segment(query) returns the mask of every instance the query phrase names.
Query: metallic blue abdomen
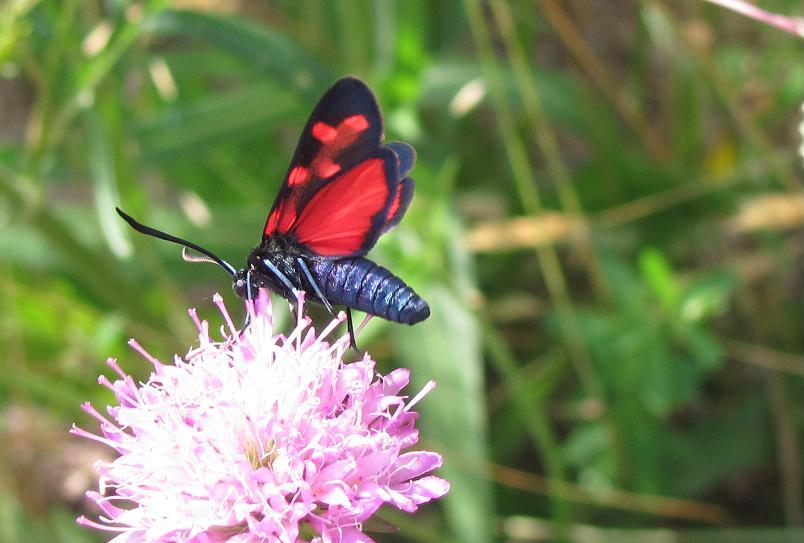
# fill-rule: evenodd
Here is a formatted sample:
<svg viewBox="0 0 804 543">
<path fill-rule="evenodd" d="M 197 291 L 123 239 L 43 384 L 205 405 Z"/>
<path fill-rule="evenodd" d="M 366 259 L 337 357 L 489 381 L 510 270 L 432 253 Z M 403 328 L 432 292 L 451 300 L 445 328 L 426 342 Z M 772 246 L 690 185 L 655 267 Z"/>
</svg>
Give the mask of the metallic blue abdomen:
<svg viewBox="0 0 804 543">
<path fill-rule="evenodd" d="M 428 304 L 400 279 L 384 268 L 367 259 L 358 257 L 333 260 L 316 260 L 311 263 L 311 272 L 327 300 L 334 305 L 343 305 L 393 321 L 408 324 L 415 324 L 429 317 L 430 311 Z"/>
</svg>

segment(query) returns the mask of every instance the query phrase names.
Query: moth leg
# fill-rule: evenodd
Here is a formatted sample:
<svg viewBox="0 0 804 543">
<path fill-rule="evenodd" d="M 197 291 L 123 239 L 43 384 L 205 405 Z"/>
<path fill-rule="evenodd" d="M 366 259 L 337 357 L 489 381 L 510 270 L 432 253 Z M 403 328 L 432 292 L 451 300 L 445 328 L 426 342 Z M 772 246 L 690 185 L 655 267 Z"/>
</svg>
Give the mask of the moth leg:
<svg viewBox="0 0 804 543">
<path fill-rule="evenodd" d="M 356 330 L 356 333 L 360 333 L 363 329 L 374 316 L 374 315 L 370 314 L 366 314 L 363 320 Z"/>
<path fill-rule="evenodd" d="M 286 288 L 289 295 L 292 294 L 295 288 L 288 278 L 274 265 L 267 259 L 263 259 L 263 262 L 266 266 Z"/>
<path fill-rule="evenodd" d="M 305 275 L 309 284 L 311 285 L 315 294 L 322 302 L 328 312 L 332 315 L 334 314 L 333 309 L 330 303 L 324 295 L 319 286 L 313 277 L 306 263 L 301 257 L 297 257 L 297 261 L 302 271 Z"/>
<path fill-rule="evenodd" d="M 355 335 L 352 317 L 351 310 L 348 306 L 346 309 L 347 321 L 347 327 L 350 339 L 350 345 L 358 354 L 362 354 L 357 345 Z"/>
<path fill-rule="evenodd" d="M 254 298 L 253 285 L 251 280 L 251 276 L 252 270 L 250 267 L 246 272 L 245 280 L 246 282 L 246 300 L 253 300 Z"/>
<path fill-rule="evenodd" d="M 298 309 L 300 305 L 299 300 L 297 295 L 297 303 L 294 307 L 292 297 L 297 290 L 285 274 L 281 272 L 278 268 L 267 259 L 263 259 L 263 262 L 268 268 L 287 290 L 287 294 L 286 298 L 290 303 L 292 316 L 294 321 L 298 321 L 298 317 L 300 313 Z"/>
<path fill-rule="evenodd" d="M 251 267 L 246 272 L 245 281 L 246 279 L 246 300 L 254 300 L 254 295 L 252 287 L 251 276 Z M 246 311 L 244 322 L 242 329 L 245 330 L 250 323 L 250 315 L 249 311 Z"/>
</svg>

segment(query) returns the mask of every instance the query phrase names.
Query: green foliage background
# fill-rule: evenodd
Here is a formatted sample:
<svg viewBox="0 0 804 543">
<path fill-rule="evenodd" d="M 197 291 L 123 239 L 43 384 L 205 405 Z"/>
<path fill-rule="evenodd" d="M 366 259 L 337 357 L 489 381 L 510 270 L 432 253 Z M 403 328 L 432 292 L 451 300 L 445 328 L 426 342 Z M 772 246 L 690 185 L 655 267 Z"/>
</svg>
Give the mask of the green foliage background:
<svg viewBox="0 0 804 543">
<path fill-rule="evenodd" d="M 145 222 L 200 243 L 238 265 L 253 247 L 307 116 L 318 97 L 340 75 L 357 74 L 373 87 L 385 114 L 387 137 L 409 141 L 418 149 L 416 196 L 404 222 L 371 252 L 431 301 L 432 319 L 412 328 L 374 320 L 359 341 L 383 367 L 410 366 L 419 384 L 434 378 L 440 385 L 421 405 L 425 445 L 444 452 L 450 497 L 412 517 L 388 513 L 401 532 L 382 541 L 804 541 L 802 493 L 802 285 L 801 108 L 804 85 L 801 40 L 698 0 L 381 1 L 151 1 L 6 0 L 0 12 L 0 542 L 99 541 L 103 536 L 75 526 L 98 450 L 65 434 L 72 420 L 93 427 L 78 410 L 82 401 L 109 402 L 96 379 L 109 355 L 142 379 L 148 366 L 124 344 L 132 336 L 161 359 L 186 351 L 195 338 L 185 308 L 193 306 L 217 323 L 209 296 L 221 290 L 233 309 L 237 303 L 219 268 L 182 263 L 174 246 L 136 235 L 113 213 L 116 203 Z M 767 0 L 762 7 L 783 13 L 802 13 L 798 0 Z"/>
</svg>

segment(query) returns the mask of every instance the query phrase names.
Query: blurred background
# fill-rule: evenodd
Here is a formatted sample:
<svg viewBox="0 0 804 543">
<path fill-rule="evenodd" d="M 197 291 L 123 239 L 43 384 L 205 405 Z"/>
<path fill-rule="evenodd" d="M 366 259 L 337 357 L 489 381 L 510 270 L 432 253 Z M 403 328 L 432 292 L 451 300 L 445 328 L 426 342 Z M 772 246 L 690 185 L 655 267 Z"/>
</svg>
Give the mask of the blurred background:
<svg viewBox="0 0 804 543">
<path fill-rule="evenodd" d="M 0 16 L 0 542 L 93 542 L 110 538 L 75 525 L 75 517 L 88 511 L 82 492 L 97 484 L 90 465 L 108 452 L 67 434 L 72 421 L 96 429 L 78 409 L 83 400 L 102 406 L 112 400 L 96 381 L 110 355 L 141 380 L 151 367 L 124 344 L 132 336 L 162 360 L 185 353 L 196 338 L 186 308 L 195 307 L 218 327 L 210 295 L 219 290 L 238 315 L 228 276 L 215 266 L 183 263 L 178 247 L 134 233 L 113 212 L 117 204 L 144 222 L 199 243 L 240 267 L 255 244 L 303 126 L 317 99 L 340 75 L 358 75 L 375 90 L 385 116 L 387 138 L 412 142 L 418 152 L 416 195 L 403 223 L 382 239 L 370 256 L 399 274 L 432 304 L 432 318 L 412 328 L 374 319 L 359 340 L 385 371 L 398 366 L 414 368 L 414 391 L 430 378 L 440 384 L 420 405 L 425 447 L 443 452 L 452 493 L 411 517 L 387 511 L 399 534 L 373 536 L 382 541 L 766 542 L 803 541 L 804 358 L 801 113 L 804 84 L 801 38 L 699 0 L 380 1 L 4 0 Z M 765 0 L 761 7 L 787 15 L 802 15 L 800 0 Z"/>
</svg>

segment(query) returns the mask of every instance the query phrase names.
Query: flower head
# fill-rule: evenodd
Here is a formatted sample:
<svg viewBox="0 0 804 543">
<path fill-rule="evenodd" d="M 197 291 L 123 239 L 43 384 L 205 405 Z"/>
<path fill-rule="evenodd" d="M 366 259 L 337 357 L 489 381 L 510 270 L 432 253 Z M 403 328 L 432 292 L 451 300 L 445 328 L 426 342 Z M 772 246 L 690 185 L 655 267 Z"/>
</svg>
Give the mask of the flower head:
<svg viewBox="0 0 804 543">
<path fill-rule="evenodd" d="M 73 433 L 102 442 L 120 454 L 114 461 L 97 463 L 101 491 L 87 493 L 103 512 L 98 521 L 79 518 L 81 524 L 118 533 L 113 542 L 222 542 L 371 541 L 361 527 L 384 503 L 408 512 L 448 491 L 449 482 L 427 473 L 441 465 L 441 455 L 426 451 L 403 452 L 419 440 L 412 406 L 435 385 L 431 382 L 413 400 L 399 394 L 409 381 L 409 370 L 399 368 L 384 376 L 376 375 L 374 362 L 366 355 L 357 362 L 345 363 L 342 358 L 348 347 L 348 335 L 330 343 L 324 340 L 344 317 L 340 316 L 317 336 L 301 310 L 296 328 L 287 337 L 274 334 L 269 297 L 263 292 L 255 304 L 248 304 L 251 324 L 241 332 L 236 329 L 219 296 L 214 298 L 225 320 L 221 342 L 210 339 L 208 323 L 189 311 L 199 330 L 199 346 L 170 365 L 159 363 L 132 340 L 131 345 L 155 366 L 147 382 L 138 384 L 111 359 L 107 362 L 120 376 L 114 383 L 101 376 L 100 383 L 114 391 L 119 405 L 108 407 L 108 418 L 86 404 L 83 409 L 100 421 L 100 436 L 74 427 Z"/>
</svg>

